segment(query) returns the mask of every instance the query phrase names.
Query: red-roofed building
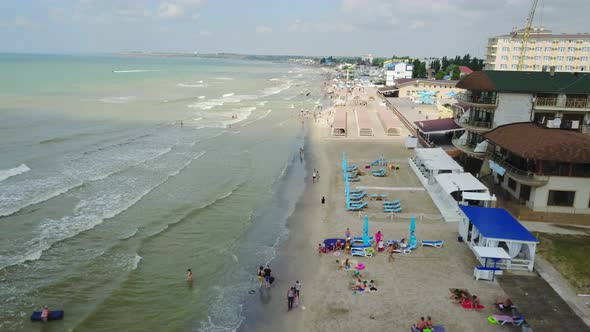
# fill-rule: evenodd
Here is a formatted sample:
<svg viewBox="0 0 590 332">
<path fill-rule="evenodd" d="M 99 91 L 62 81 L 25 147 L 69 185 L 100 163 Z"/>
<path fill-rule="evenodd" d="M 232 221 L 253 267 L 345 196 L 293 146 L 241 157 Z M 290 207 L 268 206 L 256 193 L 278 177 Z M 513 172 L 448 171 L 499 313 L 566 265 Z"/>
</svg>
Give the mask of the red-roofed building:
<svg viewBox="0 0 590 332">
<path fill-rule="evenodd" d="M 463 77 L 472 73 L 474 71 L 469 68 L 465 66 L 459 66 L 460 72 L 460 77 Z"/>
</svg>

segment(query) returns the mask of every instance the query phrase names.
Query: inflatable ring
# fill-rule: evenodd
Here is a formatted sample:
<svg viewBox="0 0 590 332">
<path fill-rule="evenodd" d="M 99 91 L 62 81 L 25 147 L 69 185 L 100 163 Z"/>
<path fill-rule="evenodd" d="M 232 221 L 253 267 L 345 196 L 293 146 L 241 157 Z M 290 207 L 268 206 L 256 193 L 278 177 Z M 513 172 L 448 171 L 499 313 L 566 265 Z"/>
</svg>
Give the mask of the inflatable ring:
<svg viewBox="0 0 590 332">
<path fill-rule="evenodd" d="M 496 320 L 496 318 L 495 320 L 493 316 L 489 316 L 487 319 L 489 323 L 496 325 L 500 323 Z"/>
<path fill-rule="evenodd" d="M 355 268 L 358 270 L 364 270 L 366 266 L 362 263 L 359 263 Z"/>
<path fill-rule="evenodd" d="M 340 256 L 341 253 L 339 251 L 335 251 L 334 254 L 334 256 Z"/>
</svg>

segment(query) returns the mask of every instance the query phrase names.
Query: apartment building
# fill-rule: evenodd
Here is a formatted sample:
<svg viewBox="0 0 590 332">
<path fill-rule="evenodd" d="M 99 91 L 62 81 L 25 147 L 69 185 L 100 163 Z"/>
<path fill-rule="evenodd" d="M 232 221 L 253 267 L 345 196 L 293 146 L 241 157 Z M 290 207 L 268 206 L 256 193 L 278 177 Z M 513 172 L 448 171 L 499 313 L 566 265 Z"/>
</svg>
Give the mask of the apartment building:
<svg viewBox="0 0 590 332">
<path fill-rule="evenodd" d="M 548 71 L 553 66 L 557 72 L 590 72 L 590 33 L 562 34 L 555 34 L 543 27 L 536 27 L 531 30 L 522 70 L 529 71 Z M 522 47 L 522 40 L 524 33 L 524 28 L 508 34 L 489 38 L 486 50 L 485 65 L 484 70 L 497 70 L 508 71 L 517 69 Z"/>
<path fill-rule="evenodd" d="M 452 141 L 454 146 L 462 152 L 461 161 L 466 170 L 485 176 L 493 170 L 496 182 L 534 211 L 590 213 L 590 193 L 582 187 L 590 188 L 590 73 L 490 71 L 473 72 L 458 82 L 456 86 L 466 90 L 458 95 L 458 102 L 452 106 L 455 123 L 466 130 L 456 134 Z"/>
<path fill-rule="evenodd" d="M 393 63 L 393 62 L 384 65 L 386 72 L 386 85 L 391 86 L 395 85 L 395 81 L 399 79 L 403 79 L 412 78 L 413 65 L 405 62 Z"/>
</svg>

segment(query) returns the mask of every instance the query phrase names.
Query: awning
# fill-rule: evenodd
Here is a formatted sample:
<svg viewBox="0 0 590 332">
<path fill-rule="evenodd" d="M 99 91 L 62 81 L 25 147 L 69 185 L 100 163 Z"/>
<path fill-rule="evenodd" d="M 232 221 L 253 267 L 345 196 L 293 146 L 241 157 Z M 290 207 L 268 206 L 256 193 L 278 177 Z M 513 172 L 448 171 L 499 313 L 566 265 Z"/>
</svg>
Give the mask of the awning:
<svg viewBox="0 0 590 332">
<path fill-rule="evenodd" d="M 493 201 L 496 199 L 495 198 L 491 196 L 489 192 L 463 192 L 462 195 L 463 200 L 484 201 Z"/>
<path fill-rule="evenodd" d="M 449 194 L 456 191 L 460 191 L 464 192 L 467 191 L 478 192 L 487 191 L 488 188 L 472 175 L 469 173 L 445 173 L 434 176 L 436 180 L 445 192 Z"/>
<path fill-rule="evenodd" d="M 419 130 L 425 133 L 441 133 L 452 132 L 462 130 L 464 130 L 464 128 L 458 126 L 452 118 L 447 118 L 443 119 L 439 119 L 418 121 L 413 122 L 417 125 Z"/>
<path fill-rule="evenodd" d="M 490 239 L 519 241 L 526 242 L 539 243 L 538 239 L 534 236 L 507 211 L 502 208 L 488 208 L 472 206 L 460 206 L 461 209 L 480 233 L 484 237 Z"/>
<path fill-rule="evenodd" d="M 423 165 L 427 169 L 432 171 L 436 170 L 459 171 L 463 172 L 463 168 L 454 160 L 441 148 L 420 148 L 415 150 L 416 154 L 416 161 L 418 164 L 418 166 Z"/>
</svg>

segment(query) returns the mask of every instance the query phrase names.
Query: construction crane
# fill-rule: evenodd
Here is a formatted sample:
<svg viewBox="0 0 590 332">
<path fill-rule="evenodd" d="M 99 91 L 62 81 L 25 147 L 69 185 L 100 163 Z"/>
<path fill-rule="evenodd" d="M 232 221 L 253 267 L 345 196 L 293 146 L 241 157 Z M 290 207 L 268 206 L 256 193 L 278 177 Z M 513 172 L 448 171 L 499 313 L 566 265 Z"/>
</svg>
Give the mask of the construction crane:
<svg viewBox="0 0 590 332">
<path fill-rule="evenodd" d="M 522 39 L 521 48 L 520 54 L 517 67 L 517 71 L 521 71 L 523 68 L 523 64 L 527 50 L 531 27 L 536 9 L 537 4 L 539 0 L 534 0 L 526 22 Z"/>
</svg>

